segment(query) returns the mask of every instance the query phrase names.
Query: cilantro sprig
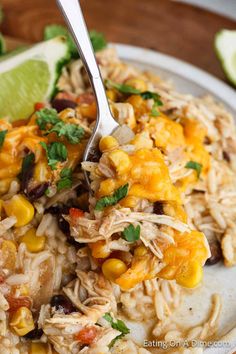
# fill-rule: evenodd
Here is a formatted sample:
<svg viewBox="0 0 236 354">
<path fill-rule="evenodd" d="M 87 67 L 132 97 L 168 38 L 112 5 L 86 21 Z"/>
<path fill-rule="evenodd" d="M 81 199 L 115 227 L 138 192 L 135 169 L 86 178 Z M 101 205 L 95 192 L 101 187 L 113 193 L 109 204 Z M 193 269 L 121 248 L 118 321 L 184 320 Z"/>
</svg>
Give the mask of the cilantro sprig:
<svg viewBox="0 0 236 354">
<path fill-rule="evenodd" d="M 58 36 L 63 36 L 67 39 L 67 44 L 70 54 L 73 58 L 77 58 L 79 57 L 78 50 L 74 41 L 67 28 L 61 25 L 50 25 L 45 27 L 44 32 L 44 39 L 47 40 L 54 38 Z M 107 46 L 107 42 L 103 34 L 93 30 L 89 32 L 90 39 L 95 52 L 103 49 Z"/>
<path fill-rule="evenodd" d="M 75 124 L 71 124 L 63 122 L 64 121 L 60 121 L 57 123 L 50 129 L 44 134 L 47 135 L 54 132 L 55 133 L 59 136 L 58 137 L 64 136 L 71 144 L 78 144 L 82 138 L 84 134 L 84 129 L 81 127 Z"/>
<path fill-rule="evenodd" d="M 127 183 L 116 190 L 113 194 L 114 195 L 108 196 L 102 197 L 102 198 L 98 200 L 95 206 L 95 210 L 100 211 L 102 211 L 105 207 L 114 205 L 116 204 L 127 195 L 128 191 L 129 184 Z"/>
<path fill-rule="evenodd" d="M 126 334 L 130 333 L 130 330 L 122 320 L 118 319 L 115 322 L 114 320 L 110 314 L 111 313 L 104 313 L 106 314 L 102 317 L 108 322 L 109 322 L 112 328 L 121 332 L 121 334 L 114 338 L 109 345 L 109 348 L 112 348 L 116 341 L 119 339 L 123 338 Z"/>
<path fill-rule="evenodd" d="M 36 116 L 37 116 L 36 122 L 40 129 L 41 130 L 46 130 L 48 124 L 53 125 L 58 124 L 56 123 L 60 122 L 60 119 L 56 110 L 54 109 L 48 108 L 44 108 L 36 112 Z"/>
<path fill-rule="evenodd" d="M 140 239 L 140 231 L 141 229 L 139 224 L 136 228 L 133 224 L 130 224 L 129 226 L 124 229 L 122 233 L 122 237 L 127 241 L 130 242 L 134 242 Z"/>
<path fill-rule="evenodd" d="M 9 130 L 2 130 L 4 131 L 0 131 L 0 147 L 2 147 L 5 140 L 6 135 L 8 131 Z"/>
<path fill-rule="evenodd" d="M 185 168 L 192 169 L 196 171 L 197 175 L 198 179 L 199 178 L 202 170 L 202 166 L 203 168 L 202 164 L 199 163 L 194 161 L 189 161 L 185 166 Z"/>
<path fill-rule="evenodd" d="M 72 169 L 70 168 L 63 168 L 60 174 L 61 179 L 58 181 L 57 186 L 57 190 L 59 191 L 66 188 L 71 188 L 72 184 Z"/>
<path fill-rule="evenodd" d="M 140 95 L 144 100 L 153 99 L 154 101 L 151 111 L 151 116 L 159 116 L 160 114 L 158 107 L 163 105 L 159 95 L 156 93 L 149 91 L 145 91 L 143 92 L 131 86 L 125 84 L 121 84 L 114 82 L 110 80 L 105 80 L 105 84 L 107 88 L 113 88 L 124 94 L 133 94 Z"/>
<path fill-rule="evenodd" d="M 52 170 L 55 170 L 58 162 L 62 162 L 66 161 L 68 154 L 66 146 L 63 143 L 59 142 L 52 142 L 52 143 L 47 145 L 45 142 L 40 142 L 40 144 L 45 150 L 47 155 L 48 163 Z"/>
<path fill-rule="evenodd" d="M 74 144 L 78 144 L 83 137 L 84 135 L 84 129 L 78 125 L 64 122 L 64 121 L 60 119 L 56 110 L 54 109 L 44 108 L 39 111 L 35 113 L 37 117 L 36 122 L 41 130 L 45 130 L 44 135 L 47 135 L 51 133 L 56 133 L 58 137 L 62 137 L 63 136 L 67 139 L 69 143 Z"/>
</svg>

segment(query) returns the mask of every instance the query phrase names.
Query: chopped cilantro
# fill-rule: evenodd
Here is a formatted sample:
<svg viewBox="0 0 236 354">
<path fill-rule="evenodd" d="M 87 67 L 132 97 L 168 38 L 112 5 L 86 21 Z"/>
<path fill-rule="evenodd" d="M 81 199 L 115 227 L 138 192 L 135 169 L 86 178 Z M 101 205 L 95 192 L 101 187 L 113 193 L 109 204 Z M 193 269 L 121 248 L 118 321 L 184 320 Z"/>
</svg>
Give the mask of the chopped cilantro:
<svg viewBox="0 0 236 354">
<path fill-rule="evenodd" d="M 45 27 L 44 34 L 44 39 L 47 40 L 51 39 L 58 36 L 62 36 L 66 37 L 67 43 L 68 48 L 70 53 L 73 58 L 77 58 L 79 57 L 78 50 L 74 41 L 72 37 L 66 27 L 59 25 L 50 25 Z M 95 31 L 94 30 L 89 32 L 90 39 L 92 43 L 93 48 L 95 52 L 100 50 L 106 47 L 107 43 L 103 34 Z"/>
<path fill-rule="evenodd" d="M 199 163 L 194 161 L 189 161 L 185 166 L 185 168 L 192 169 L 196 171 L 197 175 L 198 179 L 199 178 L 202 170 L 202 164 Z"/>
<path fill-rule="evenodd" d="M 130 330 L 122 320 L 117 319 L 116 322 L 114 320 L 110 314 L 111 313 L 104 313 L 106 314 L 102 317 L 108 322 L 109 322 L 112 328 L 121 332 L 121 334 L 114 338 L 109 345 L 109 348 L 113 347 L 113 346 L 117 340 L 123 338 L 126 334 L 130 333 Z"/>
<path fill-rule="evenodd" d="M 20 174 L 18 176 L 19 179 L 22 179 L 25 174 L 34 163 L 35 161 L 35 157 L 34 153 L 31 153 L 27 155 L 23 158 L 21 170 Z"/>
<path fill-rule="evenodd" d="M 44 108 L 35 113 L 37 117 L 36 122 L 37 124 L 41 130 L 46 130 L 47 126 L 47 124 L 55 125 L 56 123 L 60 122 L 60 119 L 56 110 L 54 109 L 46 108 Z"/>
<path fill-rule="evenodd" d="M 44 134 L 46 135 L 55 132 L 59 137 L 63 136 L 72 144 L 78 144 L 83 136 L 84 134 L 84 129 L 78 125 L 74 124 L 65 123 L 64 121 L 60 121 L 57 123 L 50 129 Z"/>
<path fill-rule="evenodd" d="M 128 85 L 116 83 L 110 80 L 106 80 L 105 83 L 106 87 L 109 88 L 114 88 L 120 92 L 126 94 L 140 94 L 141 92 L 140 90 L 136 89 L 133 87 Z"/>
<path fill-rule="evenodd" d="M 128 191 L 128 187 L 129 187 L 128 183 L 127 183 L 116 190 L 113 195 L 109 196 L 102 197 L 102 198 L 98 200 L 95 206 L 95 210 L 102 211 L 105 207 L 114 205 L 116 204 L 127 195 Z"/>
<path fill-rule="evenodd" d="M 107 46 L 107 42 L 103 34 L 94 30 L 91 30 L 89 33 L 90 38 L 93 48 L 95 52 L 99 51 L 103 49 Z"/>
<path fill-rule="evenodd" d="M 66 146 L 63 143 L 59 142 L 52 142 L 52 143 L 48 145 L 44 142 L 40 142 L 40 144 L 45 150 L 47 155 L 48 163 L 52 170 L 54 170 L 56 169 L 56 165 L 59 161 L 60 162 L 66 161 L 68 153 L 67 152 Z"/>
<path fill-rule="evenodd" d="M 153 99 L 155 103 L 159 106 L 162 106 L 163 104 L 161 100 L 160 101 L 160 96 L 159 94 L 148 91 L 144 91 L 146 92 L 143 92 L 140 94 L 142 98 L 146 100 L 151 99 Z"/>
<path fill-rule="evenodd" d="M 122 236 L 126 241 L 130 242 L 134 242 L 138 240 L 139 240 L 140 236 L 140 225 L 139 225 L 136 227 L 135 228 L 133 224 L 131 224 L 123 230 Z"/>
<path fill-rule="evenodd" d="M 72 184 L 72 169 L 70 168 L 63 168 L 60 174 L 61 179 L 58 181 L 57 186 L 57 190 L 59 191 L 66 188 L 71 188 Z"/>
<path fill-rule="evenodd" d="M 2 147 L 5 140 L 6 135 L 8 131 L 6 130 L 2 130 L 4 131 L 0 131 L 0 147 Z"/>
<path fill-rule="evenodd" d="M 38 118 L 37 118 L 36 122 L 41 130 L 45 130 L 44 136 L 54 132 L 55 133 L 60 137 L 63 136 L 72 144 L 78 144 L 83 136 L 84 134 L 84 129 L 78 125 L 74 124 L 67 123 L 61 120 L 58 115 L 57 110 L 53 109 L 44 108 L 39 111 L 36 114 Z M 50 128 L 47 126 L 51 126 Z"/>
<path fill-rule="evenodd" d="M 149 91 L 145 91 L 140 94 L 142 98 L 146 100 L 149 99 L 153 99 L 154 101 L 154 103 L 151 110 L 151 116 L 152 116 L 156 117 L 160 115 L 160 113 L 158 109 L 158 107 L 163 105 L 162 101 L 160 99 L 160 95 L 157 94 Z"/>
</svg>

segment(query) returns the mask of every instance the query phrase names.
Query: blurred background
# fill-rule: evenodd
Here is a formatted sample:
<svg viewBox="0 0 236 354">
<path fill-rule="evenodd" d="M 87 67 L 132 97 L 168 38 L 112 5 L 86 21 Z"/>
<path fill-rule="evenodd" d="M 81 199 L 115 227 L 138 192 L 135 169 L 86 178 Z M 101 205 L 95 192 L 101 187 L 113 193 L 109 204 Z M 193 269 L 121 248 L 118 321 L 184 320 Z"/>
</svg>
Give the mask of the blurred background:
<svg viewBox="0 0 236 354">
<path fill-rule="evenodd" d="M 107 0 L 80 0 L 89 29 L 95 29 L 104 33 L 109 41 L 131 44 L 148 48 L 168 54 L 193 64 L 223 79 L 224 75 L 214 52 L 214 37 L 216 32 L 223 28 L 236 30 L 236 0 L 146 0 L 142 1 L 132 0 L 121 0 L 117 1 Z M 8 36 L 10 45 L 17 42 L 25 43 L 38 41 L 42 39 L 45 25 L 64 22 L 57 8 L 55 0 L 0 0 L 4 15 L 0 30 Z"/>
</svg>

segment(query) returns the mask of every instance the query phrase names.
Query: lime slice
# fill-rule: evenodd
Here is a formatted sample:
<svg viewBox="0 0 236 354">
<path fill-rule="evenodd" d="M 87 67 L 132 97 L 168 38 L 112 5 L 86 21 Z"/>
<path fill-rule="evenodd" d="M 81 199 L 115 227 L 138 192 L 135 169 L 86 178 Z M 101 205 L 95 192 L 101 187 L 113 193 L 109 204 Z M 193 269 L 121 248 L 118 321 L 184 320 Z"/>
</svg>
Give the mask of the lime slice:
<svg viewBox="0 0 236 354">
<path fill-rule="evenodd" d="M 230 30 L 222 30 L 216 34 L 215 41 L 215 47 L 217 55 L 219 58 L 222 64 L 223 69 L 228 79 L 235 85 L 236 85 L 236 31 Z"/>
<path fill-rule="evenodd" d="M 42 102 L 50 98 L 53 94 L 55 90 L 55 85 L 60 73 L 63 63 L 69 59 L 68 47 L 64 37 L 58 37 L 51 40 L 36 45 L 22 52 L 8 58 L 0 61 L 0 118 L 7 117 L 11 121 L 28 118 L 34 112 L 34 104 L 37 102 Z"/>
</svg>

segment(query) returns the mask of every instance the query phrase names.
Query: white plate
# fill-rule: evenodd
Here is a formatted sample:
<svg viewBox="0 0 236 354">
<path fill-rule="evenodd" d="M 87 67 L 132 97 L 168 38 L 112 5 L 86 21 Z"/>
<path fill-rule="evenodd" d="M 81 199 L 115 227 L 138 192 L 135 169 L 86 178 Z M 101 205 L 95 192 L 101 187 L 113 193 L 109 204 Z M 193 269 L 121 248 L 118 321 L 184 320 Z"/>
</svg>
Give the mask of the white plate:
<svg viewBox="0 0 236 354">
<path fill-rule="evenodd" d="M 226 108 L 236 116 L 236 91 L 209 74 L 189 64 L 166 55 L 142 48 L 127 45 L 115 44 L 119 57 L 123 60 L 137 67 L 157 73 L 162 78 L 173 81 L 174 85 L 179 92 L 201 96 L 207 94 L 214 96 L 215 98 L 225 104 Z M 216 265 L 204 268 L 204 277 L 203 286 L 195 290 L 192 295 L 188 297 L 179 310 L 179 318 L 185 326 L 193 326 L 206 318 L 209 309 L 211 294 L 218 293 L 222 296 L 223 306 L 220 321 L 219 334 L 223 336 L 236 326 L 236 267 L 226 268 L 222 265 Z M 229 352 L 229 348 L 218 349 L 205 350 L 214 353 L 224 353 Z M 140 342 L 144 340 L 145 334 L 141 330 L 139 333 Z M 189 307 L 192 307 L 191 316 L 189 314 Z M 236 339 L 236 335 L 233 335 L 232 342 Z"/>
</svg>

